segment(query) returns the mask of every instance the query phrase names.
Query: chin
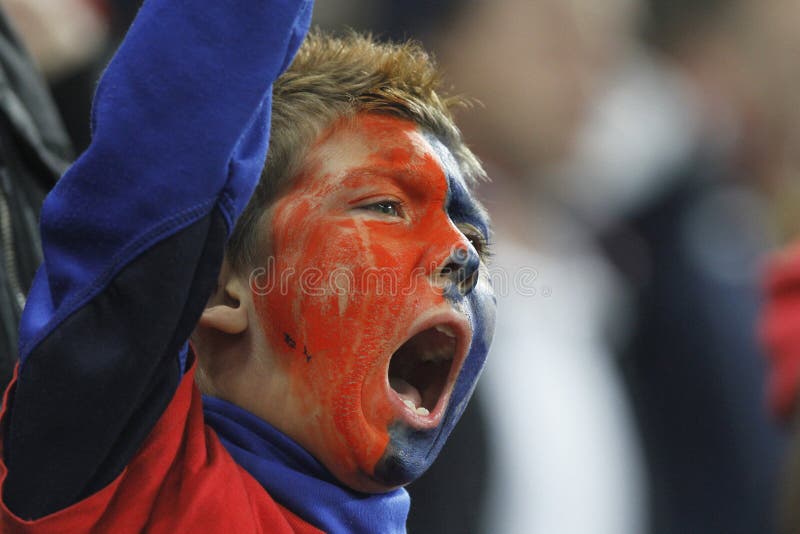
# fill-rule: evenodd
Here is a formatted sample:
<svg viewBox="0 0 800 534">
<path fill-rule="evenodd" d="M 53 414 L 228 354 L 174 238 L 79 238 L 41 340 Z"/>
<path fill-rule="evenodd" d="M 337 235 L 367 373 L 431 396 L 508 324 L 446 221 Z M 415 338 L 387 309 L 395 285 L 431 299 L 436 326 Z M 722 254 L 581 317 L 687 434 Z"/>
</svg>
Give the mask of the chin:
<svg viewBox="0 0 800 534">
<path fill-rule="evenodd" d="M 429 431 L 414 430 L 400 425 L 397 425 L 390 430 L 391 440 L 385 451 L 384 455 L 375 467 L 374 477 L 384 485 L 396 487 L 403 486 L 412 482 L 421 476 L 430 466 L 436 458 L 439 450 L 436 450 L 434 455 L 430 455 L 431 445 L 435 443 L 437 437 Z"/>
<path fill-rule="evenodd" d="M 399 488 L 406 484 L 392 484 L 378 477 L 373 474 L 364 472 L 360 470 L 353 472 L 338 472 L 337 466 L 328 466 L 329 471 L 340 484 L 360 493 L 373 494 L 378 494 L 390 492 Z"/>
</svg>

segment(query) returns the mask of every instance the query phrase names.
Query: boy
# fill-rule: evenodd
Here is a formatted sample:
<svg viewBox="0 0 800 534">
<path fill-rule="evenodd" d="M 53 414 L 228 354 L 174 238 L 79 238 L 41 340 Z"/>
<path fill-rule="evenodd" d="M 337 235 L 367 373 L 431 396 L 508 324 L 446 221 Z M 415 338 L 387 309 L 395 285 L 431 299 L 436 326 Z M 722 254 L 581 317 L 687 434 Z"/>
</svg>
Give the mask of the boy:
<svg viewBox="0 0 800 534">
<path fill-rule="evenodd" d="M 54 532 L 403 532 L 409 497 L 400 487 L 419 476 L 432 462 L 466 404 L 481 369 L 493 331 L 494 303 L 484 263 L 489 223 L 468 188 L 483 172 L 453 125 L 428 58 L 414 46 L 378 46 L 366 38 L 310 36 L 289 71 L 275 79 L 288 66 L 308 27 L 312 3 L 298 0 L 263 1 L 152 0 L 146 3 L 98 88 L 93 115 L 94 141 L 46 201 L 41 220 L 46 260 L 35 281 L 21 327 L 21 358 L 17 379 L 7 392 L 3 420 L 3 526 L 7 531 Z M 248 204 L 266 155 L 272 92 L 273 133 L 263 177 Z"/>
</svg>

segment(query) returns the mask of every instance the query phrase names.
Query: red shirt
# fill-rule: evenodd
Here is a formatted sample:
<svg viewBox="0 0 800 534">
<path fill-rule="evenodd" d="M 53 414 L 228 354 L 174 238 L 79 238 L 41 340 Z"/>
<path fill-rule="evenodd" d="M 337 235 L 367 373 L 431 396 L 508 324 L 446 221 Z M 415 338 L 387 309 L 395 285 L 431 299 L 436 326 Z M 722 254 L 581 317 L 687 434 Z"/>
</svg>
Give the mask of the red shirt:
<svg viewBox="0 0 800 534">
<path fill-rule="evenodd" d="M 795 408 L 800 387 L 800 244 L 776 256 L 770 264 L 767 275 L 767 299 L 761 325 L 762 337 L 769 352 L 770 366 L 770 400 L 773 411 L 781 418 L 788 418 Z"/>
</svg>

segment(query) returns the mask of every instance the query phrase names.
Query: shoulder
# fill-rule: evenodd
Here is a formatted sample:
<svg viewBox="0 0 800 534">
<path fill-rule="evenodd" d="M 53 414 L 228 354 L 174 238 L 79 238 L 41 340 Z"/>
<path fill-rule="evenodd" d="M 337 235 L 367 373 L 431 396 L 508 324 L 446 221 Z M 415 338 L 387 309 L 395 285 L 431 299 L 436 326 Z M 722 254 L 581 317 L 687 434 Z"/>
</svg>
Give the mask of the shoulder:
<svg viewBox="0 0 800 534">
<path fill-rule="evenodd" d="M 42 533 L 99 531 L 120 533 L 149 532 L 171 534 L 178 532 L 273 532 L 277 533 L 320 532 L 278 504 L 228 453 L 213 430 L 204 423 L 201 396 L 194 382 L 194 365 L 183 378 L 172 401 L 140 449 L 121 474 L 103 489 L 69 507 L 35 521 L 27 521 L 14 515 L 3 503 L 0 507 L 0 531 Z M 5 462 L 0 461 L 0 486 L 7 474 Z M 13 381 L 4 403 L 3 414 L 14 385 Z"/>
</svg>

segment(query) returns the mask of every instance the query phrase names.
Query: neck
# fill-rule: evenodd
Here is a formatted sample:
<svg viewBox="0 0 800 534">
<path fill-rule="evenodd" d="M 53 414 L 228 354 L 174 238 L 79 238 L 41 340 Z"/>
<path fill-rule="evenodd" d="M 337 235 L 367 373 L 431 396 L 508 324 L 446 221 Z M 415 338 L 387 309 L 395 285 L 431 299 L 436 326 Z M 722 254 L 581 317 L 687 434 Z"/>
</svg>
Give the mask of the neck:
<svg viewBox="0 0 800 534">
<path fill-rule="evenodd" d="M 216 431 L 221 441 L 233 458 L 255 478 L 274 500 L 311 524 L 327 532 L 405 532 L 405 523 L 410 502 L 407 492 L 402 489 L 383 494 L 365 494 L 356 492 L 342 485 L 308 452 L 279 430 L 240 407 L 218 398 L 203 396 L 206 423 Z"/>
</svg>

